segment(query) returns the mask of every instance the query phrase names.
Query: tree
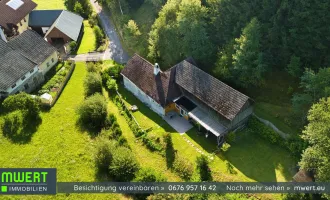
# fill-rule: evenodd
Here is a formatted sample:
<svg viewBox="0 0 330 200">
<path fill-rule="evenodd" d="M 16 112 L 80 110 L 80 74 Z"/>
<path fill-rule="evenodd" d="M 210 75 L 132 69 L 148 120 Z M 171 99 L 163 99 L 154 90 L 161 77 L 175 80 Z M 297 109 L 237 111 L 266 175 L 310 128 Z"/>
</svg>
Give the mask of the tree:
<svg viewBox="0 0 330 200">
<path fill-rule="evenodd" d="M 18 110 L 11 112 L 4 116 L 4 122 L 2 126 L 2 129 L 4 136 L 12 137 L 16 135 L 19 135 L 24 127 L 24 123 L 25 113 L 19 110 Z"/>
<path fill-rule="evenodd" d="M 299 77 L 301 74 L 301 65 L 300 58 L 295 56 L 291 56 L 290 61 L 290 62 L 287 67 L 287 71 L 291 76 L 295 77 Z"/>
<path fill-rule="evenodd" d="M 77 111 L 79 115 L 79 119 L 82 125 L 83 125 L 87 128 L 95 130 L 101 130 L 105 123 L 106 118 L 108 113 L 107 110 L 107 105 L 105 99 L 102 95 L 97 93 L 89 97 L 79 106 Z"/>
<path fill-rule="evenodd" d="M 263 74 L 265 70 L 265 67 L 263 63 L 263 56 L 260 50 L 260 37 L 261 39 L 260 30 L 260 24 L 257 18 L 253 18 L 247 26 L 243 30 L 241 37 L 235 40 L 236 42 L 235 47 L 234 45 L 235 50 L 235 54 L 233 56 L 233 65 L 235 72 L 234 72 L 237 78 L 237 84 L 238 84 L 245 88 L 253 86 L 260 86 L 263 79 Z"/>
<path fill-rule="evenodd" d="M 99 170 L 102 171 L 107 171 L 113 158 L 113 153 L 112 153 L 116 147 L 116 146 L 115 142 L 110 141 L 106 138 L 104 137 L 100 137 L 99 139 L 98 137 L 96 144 L 97 144 L 96 148 L 97 147 L 95 158 L 96 164 Z"/>
<path fill-rule="evenodd" d="M 124 25 L 124 36 L 128 43 L 134 47 L 136 47 L 136 46 L 140 40 L 141 32 L 139 30 L 138 26 L 134 20 L 129 20 L 127 24 Z"/>
<path fill-rule="evenodd" d="M 110 176 L 114 178 L 114 180 L 119 181 L 131 181 L 135 177 L 135 173 L 140 169 L 139 164 L 131 150 L 125 147 L 118 147 L 113 153 L 113 159 L 109 167 L 109 172 Z"/>
<path fill-rule="evenodd" d="M 103 41 L 104 35 L 102 31 L 99 26 L 95 25 L 93 29 L 94 30 L 95 38 L 97 46 L 100 46 L 101 45 Z"/>
<path fill-rule="evenodd" d="M 81 4 L 82 3 L 80 3 L 77 1 L 74 6 L 74 12 L 79 14 L 79 15 L 83 16 L 85 11 L 84 10 L 84 9 Z"/>
<path fill-rule="evenodd" d="M 196 164 L 197 162 L 197 168 L 199 171 L 201 181 L 212 181 L 212 177 L 211 172 L 209 165 L 209 161 L 207 157 L 204 155 L 197 157 Z"/>
<path fill-rule="evenodd" d="M 161 175 L 161 174 L 156 172 L 154 169 L 150 168 L 146 167 L 148 168 L 142 168 L 137 172 L 136 177 L 134 180 L 134 181 L 139 182 L 166 182 L 166 178 Z"/>
<path fill-rule="evenodd" d="M 109 80 L 108 78 L 107 84 L 107 88 L 110 92 L 115 93 L 116 93 L 116 92 L 118 88 L 116 81 L 116 80 L 110 78 Z"/>
<path fill-rule="evenodd" d="M 157 10 L 161 8 L 167 0 L 146 0 L 149 2 L 154 6 Z"/>
<path fill-rule="evenodd" d="M 303 132 L 302 137 L 311 145 L 303 152 L 300 164 L 301 168 L 315 173 L 315 177 L 317 182 L 330 182 L 330 161 L 329 157 L 330 151 L 330 114 L 330 98 L 324 98 L 318 102 L 319 103 L 314 104 L 309 112 L 308 117 L 308 124 Z M 329 199 L 330 199 L 330 195 L 323 195 Z"/>
<path fill-rule="evenodd" d="M 84 81 L 85 96 L 90 96 L 96 93 L 102 93 L 102 79 L 100 74 L 93 72 L 92 73 L 88 73 Z"/>
<path fill-rule="evenodd" d="M 69 11 L 72 11 L 77 13 L 83 17 L 87 19 L 92 13 L 93 10 L 89 1 L 90 0 L 65 0 L 64 3 L 64 4 Z"/>
<path fill-rule="evenodd" d="M 31 120 L 36 120 L 40 118 L 39 113 L 40 115 L 40 106 L 36 99 L 33 98 L 29 95 L 25 93 L 20 93 L 18 94 L 9 96 L 9 97 L 5 99 L 3 103 L 3 107 L 6 112 L 10 112 L 18 110 L 23 111 L 27 113 L 26 117 L 27 117 Z"/>
</svg>

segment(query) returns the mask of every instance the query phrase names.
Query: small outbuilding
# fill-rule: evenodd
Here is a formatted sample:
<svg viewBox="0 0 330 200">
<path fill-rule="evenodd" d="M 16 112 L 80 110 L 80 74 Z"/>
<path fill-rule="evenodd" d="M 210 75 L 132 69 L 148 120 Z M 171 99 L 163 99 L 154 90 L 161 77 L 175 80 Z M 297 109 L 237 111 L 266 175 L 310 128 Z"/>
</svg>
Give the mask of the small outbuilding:
<svg viewBox="0 0 330 200">
<path fill-rule="evenodd" d="M 40 96 L 41 101 L 42 103 L 47 105 L 51 105 L 51 104 L 53 100 L 52 96 L 50 94 L 46 93 L 44 93 L 44 94 Z"/>
</svg>

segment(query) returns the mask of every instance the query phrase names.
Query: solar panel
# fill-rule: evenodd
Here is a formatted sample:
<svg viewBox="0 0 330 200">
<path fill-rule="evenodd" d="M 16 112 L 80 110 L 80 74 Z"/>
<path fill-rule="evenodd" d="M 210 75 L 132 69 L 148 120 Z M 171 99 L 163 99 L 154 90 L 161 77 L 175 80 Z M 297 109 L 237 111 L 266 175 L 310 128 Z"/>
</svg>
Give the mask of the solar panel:
<svg viewBox="0 0 330 200">
<path fill-rule="evenodd" d="M 11 0 L 5 4 L 7 5 L 13 9 L 16 10 L 25 3 L 21 0 Z"/>
</svg>

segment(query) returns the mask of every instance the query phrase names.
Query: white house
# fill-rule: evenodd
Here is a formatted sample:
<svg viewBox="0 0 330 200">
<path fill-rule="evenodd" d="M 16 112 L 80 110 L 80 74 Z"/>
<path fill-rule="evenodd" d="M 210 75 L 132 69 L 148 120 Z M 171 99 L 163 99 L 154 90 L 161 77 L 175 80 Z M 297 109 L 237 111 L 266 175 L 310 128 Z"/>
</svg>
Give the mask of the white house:
<svg viewBox="0 0 330 200">
<path fill-rule="evenodd" d="M 254 101 L 248 97 L 198 68 L 191 57 L 179 63 L 166 71 L 161 71 L 158 64 L 152 64 L 140 56 L 135 54 L 128 62 L 121 73 L 123 77 L 125 87 L 155 112 L 160 115 L 164 116 L 171 112 L 176 112 L 187 120 L 199 126 L 200 129 L 204 129 L 207 135 L 211 132 L 214 135 L 219 146 L 223 143 L 224 135 L 230 131 L 245 124 L 253 112 L 253 107 Z"/>
<path fill-rule="evenodd" d="M 35 32 L 31 30 L 27 30 L 13 39 L 7 42 L 0 39 L 0 97 L 3 97 L 23 91 L 30 92 L 39 86 L 44 80 L 44 76 L 58 61 L 58 53 L 56 49 Z"/>
</svg>

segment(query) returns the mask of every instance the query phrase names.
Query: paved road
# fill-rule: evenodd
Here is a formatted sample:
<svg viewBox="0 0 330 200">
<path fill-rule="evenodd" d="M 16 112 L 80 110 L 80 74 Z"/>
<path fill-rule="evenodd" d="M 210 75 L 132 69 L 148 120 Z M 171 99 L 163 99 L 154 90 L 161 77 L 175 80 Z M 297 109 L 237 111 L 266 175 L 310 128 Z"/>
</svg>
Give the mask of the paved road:
<svg viewBox="0 0 330 200">
<path fill-rule="evenodd" d="M 80 61 L 95 61 L 108 60 L 112 60 L 112 58 L 108 57 L 106 57 L 107 53 L 107 51 L 105 52 L 99 52 L 84 54 L 74 55 L 70 55 L 66 58 L 69 60 Z M 120 63 L 122 63 L 121 61 Z M 108 51 L 109 53 L 109 50 Z"/>
<path fill-rule="evenodd" d="M 94 9 L 99 16 L 101 20 L 101 23 L 106 34 L 110 41 L 109 47 L 107 49 L 103 55 L 103 60 L 108 60 L 110 59 L 120 63 L 125 63 L 129 60 L 129 56 L 122 47 L 119 37 L 115 29 L 115 27 L 110 20 L 110 17 L 95 0 L 90 0 L 91 3 Z"/>
</svg>

